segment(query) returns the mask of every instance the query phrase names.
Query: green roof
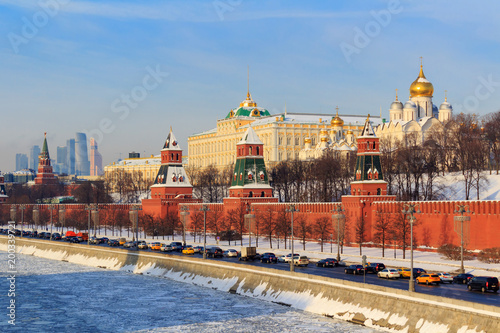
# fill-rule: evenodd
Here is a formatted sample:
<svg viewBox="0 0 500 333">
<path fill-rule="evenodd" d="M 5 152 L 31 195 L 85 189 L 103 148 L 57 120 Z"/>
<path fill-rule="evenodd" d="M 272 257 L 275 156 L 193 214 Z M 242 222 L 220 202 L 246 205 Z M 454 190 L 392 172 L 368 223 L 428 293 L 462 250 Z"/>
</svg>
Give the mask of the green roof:
<svg viewBox="0 0 500 333">
<path fill-rule="evenodd" d="M 233 113 L 233 117 L 245 116 L 246 117 L 264 117 L 269 116 L 271 115 L 268 110 L 258 107 L 240 107 L 238 108 L 230 111 L 227 115 L 225 119 L 227 119 L 232 118 L 230 113 Z M 253 111 L 256 110 L 256 112 Z"/>
</svg>

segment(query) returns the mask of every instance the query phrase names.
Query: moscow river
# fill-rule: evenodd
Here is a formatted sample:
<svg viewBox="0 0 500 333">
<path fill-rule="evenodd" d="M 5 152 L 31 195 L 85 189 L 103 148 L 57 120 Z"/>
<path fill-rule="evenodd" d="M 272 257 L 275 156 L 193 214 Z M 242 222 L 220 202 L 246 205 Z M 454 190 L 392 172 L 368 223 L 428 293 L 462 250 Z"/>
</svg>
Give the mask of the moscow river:
<svg viewBox="0 0 500 333">
<path fill-rule="evenodd" d="M 341 332 L 366 333 L 375 331 L 368 328 L 305 312 L 284 306 L 224 292 L 157 277 L 144 276 L 118 271 L 112 271 L 64 262 L 17 254 L 15 263 L 17 272 L 13 278 L 9 272 L 7 252 L 0 252 L 1 303 L 2 313 L 0 325 L 0 332 L 220 332 Z M 15 320 L 8 317 L 13 313 Z"/>
</svg>

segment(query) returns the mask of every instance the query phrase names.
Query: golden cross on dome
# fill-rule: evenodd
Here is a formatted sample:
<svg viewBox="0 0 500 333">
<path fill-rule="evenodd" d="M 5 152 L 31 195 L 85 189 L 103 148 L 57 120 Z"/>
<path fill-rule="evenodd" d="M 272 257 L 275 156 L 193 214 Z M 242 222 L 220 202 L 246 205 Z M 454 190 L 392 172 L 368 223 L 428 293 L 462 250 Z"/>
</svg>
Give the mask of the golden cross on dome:
<svg viewBox="0 0 500 333">
<path fill-rule="evenodd" d="M 338 117 L 338 112 L 339 108 L 337 104 L 336 109 L 336 114 Z"/>
<path fill-rule="evenodd" d="M 445 102 L 447 102 L 447 90 L 445 90 Z"/>
<path fill-rule="evenodd" d="M 395 89 L 396 93 L 396 101 L 398 101 L 398 89 Z"/>
</svg>

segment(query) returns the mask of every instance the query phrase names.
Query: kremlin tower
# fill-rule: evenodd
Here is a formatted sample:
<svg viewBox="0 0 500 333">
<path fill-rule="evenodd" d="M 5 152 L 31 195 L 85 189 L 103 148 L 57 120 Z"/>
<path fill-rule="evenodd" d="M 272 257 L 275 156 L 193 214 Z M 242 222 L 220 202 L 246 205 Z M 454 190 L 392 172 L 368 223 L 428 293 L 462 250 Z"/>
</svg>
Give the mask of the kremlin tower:
<svg viewBox="0 0 500 333">
<path fill-rule="evenodd" d="M 193 187 L 190 183 L 182 164 L 182 151 L 172 131 L 172 127 L 170 130 L 161 153 L 161 166 L 156 177 L 154 185 L 151 186 L 151 198 L 167 199 L 182 198 L 191 198 L 192 196 Z"/>
<path fill-rule="evenodd" d="M 50 159 L 46 136 L 46 132 L 45 134 L 44 141 L 42 150 L 39 156 L 39 163 L 38 168 L 37 175 L 35 179 L 35 185 L 59 185 L 58 179 L 54 176 L 53 171 L 51 164 Z"/>
<path fill-rule="evenodd" d="M 259 138 L 251 126 L 248 129 L 239 143 L 237 143 L 237 152 L 236 161 L 229 191 L 229 197 L 272 197 L 272 189 L 269 183 L 263 155 L 263 143 Z"/>
<path fill-rule="evenodd" d="M 5 187 L 4 182 L 4 177 L 1 173 L 0 175 L 0 202 L 5 202 L 7 200 L 8 196 L 7 196 Z"/>
</svg>

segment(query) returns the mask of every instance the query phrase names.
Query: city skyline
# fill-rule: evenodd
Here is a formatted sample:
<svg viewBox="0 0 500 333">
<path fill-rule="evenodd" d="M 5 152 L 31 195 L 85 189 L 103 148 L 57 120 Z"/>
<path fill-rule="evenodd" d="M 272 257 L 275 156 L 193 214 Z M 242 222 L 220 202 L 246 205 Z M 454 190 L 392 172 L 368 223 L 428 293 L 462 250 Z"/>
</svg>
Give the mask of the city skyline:
<svg viewBox="0 0 500 333">
<path fill-rule="evenodd" d="M 388 120 L 390 106 L 398 88 L 400 100 L 407 101 L 409 84 L 417 77 L 421 56 L 427 78 L 435 85 L 434 99 L 439 106 L 446 96 L 457 114 L 462 111 L 482 115 L 497 111 L 500 100 L 500 67 L 495 58 L 499 47 L 495 15 L 500 5 L 491 1 L 479 6 L 471 6 L 469 2 L 411 3 L 394 1 L 333 3 L 323 1 L 305 4 L 297 1 L 265 3 L 250 1 L 173 1 L 166 4 L 158 1 L 141 4 L 133 2 L 53 1 L 59 5 L 50 9 L 28 1 L 0 0 L 1 33 L 4 37 L 0 49 L 4 61 L 0 65 L 4 74 L 0 80 L 4 103 L 5 123 L 13 124 L 3 129 L 2 150 L 5 154 L 0 169 L 5 172 L 15 170 L 16 153 L 27 153 L 32 145 L 42 145 L 44 132 L 53 151 L 76 132 L 87 133 L 87 140 L 94 136 L 106 166 L 131 151 L 141 152 L 141 156 L 157 155 L 171 125 L 183 147 L 187 149 L 187 136 L 210 129 L 245 97 L 247 89 L 247 66 L 250 66 L 250 91 L 255 101 L 273 114 L 287 111 L 334 114 L 338 104 L 340 114 L 380 114 Z"/>
</svg>

